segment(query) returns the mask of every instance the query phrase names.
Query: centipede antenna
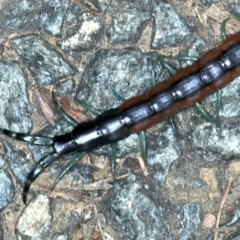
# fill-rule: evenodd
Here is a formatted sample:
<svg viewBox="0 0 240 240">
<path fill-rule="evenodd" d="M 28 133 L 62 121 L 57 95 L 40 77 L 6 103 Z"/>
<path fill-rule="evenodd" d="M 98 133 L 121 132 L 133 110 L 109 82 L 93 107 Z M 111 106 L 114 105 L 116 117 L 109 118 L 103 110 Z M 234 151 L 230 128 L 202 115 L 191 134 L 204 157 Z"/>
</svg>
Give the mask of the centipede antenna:
<svg viewBox="0 0 240 240">
<path fill-rule="evenodd" d="M 71 125 L 75 127 L 76 125 L 77 127 L 78 122 L 73 118 L 65 112 L 59 104 L 57 100 L 54 92 L 52 92 L 52 97 L 54 106 L 56 107 L 57 111 L 59 114 L 60 115 Z"/>
<path fill-rule="evenodd" d="M 40 136 L 35 136 L 27 134 L 13 132 L 6 129 L 0 129 L 0 133 L 2 133 L 14 139 L 21 141 L 30 143 L 34 145 L 51 146 L 53 145 L 53 138 Z"/>
<path fill-rule="evenodd" d="M 27 180 L 24 186 L 23 193 L 23 201 L 26 205 L 27 199 L 27 195 L 31 186 L 32 182 L 37 178 L 44 168 L 45 168 L 55 160 L 59 157 L 58 153 L 54 152 L 51 153 L 43 157 L 33 169 L 30 173 L 27 178 Z"/>
<path fill-rule="evenodd" d="M 86 152 L 82 152 L 76 156 L 64 169 L 58 176 L 52 186 L 52 191 L 55 188 L 58 183 L 68 171 L 80 161 L 86 154 Z"/>
</svg>

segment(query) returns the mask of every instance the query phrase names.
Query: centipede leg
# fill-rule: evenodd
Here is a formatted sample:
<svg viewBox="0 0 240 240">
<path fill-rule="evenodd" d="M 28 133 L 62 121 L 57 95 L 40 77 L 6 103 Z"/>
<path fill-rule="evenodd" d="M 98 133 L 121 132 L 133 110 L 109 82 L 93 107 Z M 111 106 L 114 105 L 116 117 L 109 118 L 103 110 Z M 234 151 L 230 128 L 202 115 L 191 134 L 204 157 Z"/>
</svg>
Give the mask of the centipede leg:
<svg viewBox="0 0 240 240">
<path fill-rule="evenodd" d="M 117 142 L 113 142 L 115 143 L 111 144 L 111 150 L 110 157 L 111 169 L 111 173 L 113 178 L 113 182 L 115 181 L 116 173 L 116 158 L 117 146 Z"/>
<path fill-rule="evenodd" d="M 138 136 L 140 144 L 142 155 L 144 161 L 146 164 L 147 160 L 148 154 L 147 142 L 146 138 L 147 139 L 145 131 L 140 131 L 138 134 Z"/>
<path fill-rule="evenodd" d="M 161 56 L 158 58 L 163 67 L 165 68 L 170 75 L 172 75 L 176 74 L 177 70 L 175 69 L 169 64 L 164 60 L 162 56 Z"/>
<path fill-rule="evenodd" d="M 115 98 L 122 102 L 125 102 L 126 100 L 126 99 L 117 93 L 113 85 L 113 83 L 114 82 L 110 81 L 110 86 L 113 94 Z"/>
<path fill-rule="evenodd" d="M 84 101 L 77 99 L 79 100 L 77 100 L 80 105 L 84 108 L 89 111 L 93 114 L 97 116 L 101 114 L 101 112 L 103 112 L 102 110 L 95 108 L 91 105 L 87 103 Z"/>
<path fill-rule="evenodd" d="M 68 171 L 80 161 L 86 154 L 86 152 L 82 152 L 76 156 L 65 168 L 58 176 L 52 186 L 52 191 L 58 183 Z"/>
<path fill-rule="evenodd" d="M 201 113 L 201 114 L 204 118 L 210 122 L 215 122 L 215 120 L 212 116 L 211 118 L 211 115 L 206 112 L 199 103 L 196 103 L 194 106 L 195 109 L 200 113 Z"/>
<path fill-rule="evenodd" d="M 179 133 L 175 122 L 173 118 L 172 117 L 168 119 L 168 122 L 172 128 L 174 132 L 176 137 L 178 138 L 179 137 Z"/>
<path fill-rule="evenodd" d="M 215 111 L 214 114 L 216 119 L 220 118 L 219 117 L 219 113 L 222 107 L 222 103 L 221 90 L 219 90 L 221 89 L 217 90 L 215 95 L 216 95 Z"/>
<path fill-rule="evenodd" d="M 57 184 L 70 169 L 74 166 L 84 157 L 86 153 L 84 152 L 82 152 L 76 156 L 65 168 L 58 176 L 55 181 L 52 187 L 53 190 Z M 53 103 L 57 110 L 59 114 L 60 115 L 71 125 L 75 127 L 75 126 L 79 123 L 75 120 L 64 111 L 59 104 L 53 91 L 52 93 Z"/>
<path fill-rule="evenodd" d="M 226 30 L 226 25 L 227 21 L 231 18 L 228 18 L 224 20 L 221 24 L 221 37 L 223 41 L 227 39 Z"/>
<path fill-rule="evenodd" d="M 76 125 L 77 127 L 78 122 L 75 120 L 64 111 L 61 107 L 56 99 L 56 97 L 54 93 L 55 92 L 52 92 L 52 96 L 53 102 L 54 105 L 57 110 L 58 114 L 62 116 L 69 124 L 75 127 Z"/>
</svg>

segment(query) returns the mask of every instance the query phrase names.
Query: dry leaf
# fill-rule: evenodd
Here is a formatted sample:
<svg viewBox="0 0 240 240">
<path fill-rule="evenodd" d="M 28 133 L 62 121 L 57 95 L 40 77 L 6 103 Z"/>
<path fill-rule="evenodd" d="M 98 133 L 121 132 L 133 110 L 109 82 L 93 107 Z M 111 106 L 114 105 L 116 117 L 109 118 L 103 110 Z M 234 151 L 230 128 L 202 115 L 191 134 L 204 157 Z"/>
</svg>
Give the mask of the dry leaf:
<svg viewBox="0 0 240 240">
<path fill-rule="evenodd" d="M 52 126 L 55 126 L 55 123 L 53 119 L 54 115 L 54 113 L 51 107 L 48 103 L 49 102 L 46 96 L 49 96 L 49 92 L 47 95 L 42 92 L 41 93 L 36 89 L 35 88 L 35 93 L 39 103 L 40 108 L 44 116 Z"/>
</svg>

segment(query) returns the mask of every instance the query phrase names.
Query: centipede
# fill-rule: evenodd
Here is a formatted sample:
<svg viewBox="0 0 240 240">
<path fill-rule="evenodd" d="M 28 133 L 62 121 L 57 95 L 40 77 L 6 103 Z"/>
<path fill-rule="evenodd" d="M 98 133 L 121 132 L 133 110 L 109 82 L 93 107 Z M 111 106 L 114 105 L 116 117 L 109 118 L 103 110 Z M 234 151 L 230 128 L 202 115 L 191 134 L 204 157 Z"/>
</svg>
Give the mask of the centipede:
<svg viewBox="0 0 240 240">
<path fill-rule="evenodd" d="M 30 143 L 34 145 L 51 146 L 53 150 L 39 161 L 27 177 L 23 190 L 23 201 L 26 203 L 29 190 L 32 183 L 44 169 L 57 159 L 68 154 L 75 153 L 79 154 L 77 158 L 81 158 L 88 152 L 100 146 L 114 143 L 127 137 L 132 134 L 148 129 L 158 122 L 174 115 L 183 109 L 202 101 L 206 96 L 230 83 L 233 79 L 240 75 L 240 33 L 236 33 L 223 42 L 220 46 L 206 53 L 195 63 L 180 70 L 168 80 L 157 84 L 144 94 L 130 98 L 116 108 L 110 109 L 102 113 L 93 120 L 81 123 L 76 123 L 74 129 L 70 132 L 52 137 L 38 136 L 13 132 L 6 129 L 1 129 L 2 133 L 14 139 Z M 58 106 L 54 93 L 53 95 L 53 101 Z"/>
</svg>

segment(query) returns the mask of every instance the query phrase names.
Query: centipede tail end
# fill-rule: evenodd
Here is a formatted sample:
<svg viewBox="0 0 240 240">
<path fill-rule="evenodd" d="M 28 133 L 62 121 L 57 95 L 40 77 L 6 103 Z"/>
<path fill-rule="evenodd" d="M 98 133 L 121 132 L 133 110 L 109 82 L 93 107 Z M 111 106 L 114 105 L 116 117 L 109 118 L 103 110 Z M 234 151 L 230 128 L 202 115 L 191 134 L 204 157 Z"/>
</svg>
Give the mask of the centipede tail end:
<svg viewBox="0 0 240 240">
<path fill-rule="evenodd" d="M 43 169 L 43 168 L 39 163 L 30 173 L 27 178 L 27 182 L 26 180 L 23 191 L 23 201 L 26 205 L 27 199 L 27 194 L 29 191 L 31 185 L 34 180 L 36 179 Z"/>
<path fill-rule="evenodd" d="M 56 152 L 52 152 L 52 153 L 43 157 L 33 169 L 30 173 L 27 178 L 27 180 L 24 186 L 23 191 L 23 201 L 26 205 L 27 199 L 27 195 L 31 186 L 32 182 L 36 179 L 45 167 L 46 167 L 59 157 L 59 156 Z"/>
</svg>

